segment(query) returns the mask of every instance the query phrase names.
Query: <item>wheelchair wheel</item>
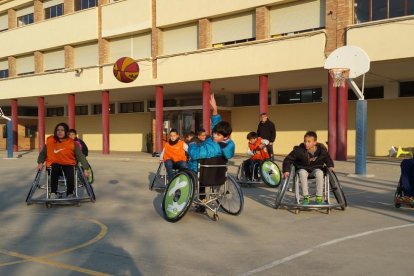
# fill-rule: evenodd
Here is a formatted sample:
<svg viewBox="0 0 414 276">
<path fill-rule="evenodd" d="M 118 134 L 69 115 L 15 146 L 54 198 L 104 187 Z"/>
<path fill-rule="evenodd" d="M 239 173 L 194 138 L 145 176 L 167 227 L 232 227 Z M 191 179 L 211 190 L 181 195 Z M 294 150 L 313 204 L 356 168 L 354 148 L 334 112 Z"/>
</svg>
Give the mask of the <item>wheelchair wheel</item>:
<svg viewBox="0 0 414 276">
<path fill-rule="evenodd" d="M 94 180 L 94 175 L 93 170 L 90 164 L 88 163 L 90 168 L 88 169 L 89 175 L 87 179 L 88 179 L 89 184 L 93 184 Z"/>
<path fill-rule="evenodd" d="M 233 215 L 238 215 L 242 212 L 244 205 L 244 199 L 242 191 L 240 187 L 236 181 L 232 176 L 228 175 L 227 180 L 227 191 L 224 190 L 226 185 L 221 185 L 219 188 L 219 193 L 224 194 L 223 198 L 217 201 L 222 209 L 227 213 Z"/>
<path fill-rule="evenodd" d="M 92 202 L 94 202 L 96 201 L 96 197 L 94 193 L 94 191 L 88 180 L 84 174 L 81 166 L 79 165 L 77 166 L 78 174 L 78 178 L 80 178 L 83 183 L 83 185 L 85 188 L 88 194 L 91 199 Z"/>
<path fill-rule="evenodd" d="M 181 219 L 185 214 L 188 210 L 193 200 L 194 195 L 195 177 L 191 172 L 187 171 L 182 171 L 177 174 L 174 177 L 168 184 L 165 191 L 164 196 L 162 203 L 162 208 L 164 215 L 165 219 L 170 222 L 175 222 Z"/>
<path fill-rule="evenodd" d="M 33 182 L 28 194 L 26 198 L 26 202 L 28 203 L 28 202 L 31 198 L 35 192 L 37 188 L 39 185 L 40 180 L 42 172 L 42 170 L 39 170 L 36 175 L 35 178 L 34 182 Z"/>
<path fill-rule="evenodd" d="M 281 180 L 281 172 L 277 164 L 269 160 L 263 161 L 260 167 L 260 174 L 261 178 L 265 184 L 266 184 L 270 187 L 276 187 L 280 184 Z"/>
<path fill-rule="evenodd" d="M 279 208 L 283 198 L 289 186 L 290 181 L 294 178 L 295 174 L 295 169 L 292 165 L 289 176 L 283 181 L 282 180 L 282 185 L 280 185 L 276 195 L 275 204 L 275 209 L 277 209 Z"/>
<path fill-rule="evenodd" d="M 327 173 L 329 177 L 329 180 L 331 188 L 332 191 L 338 203 L 341 204 L 341 209 L 344 210 L 346 209 L 347 205 L 347 203 L 346 198 L 338 179 L 335 173 L 330 171 L 328 168 Z"/>
<path fill-rule="evenodd" d="M 164 166 L 163 163 L 160 163 L 153 179 L 150 184 L 149 189 L 151 190 L 159 188 L 165 188 L 165 184 L 164 183 L 165 179 L 161 178 L 161 175 L 163 167 Z M 165 175 L 164 177 L 166 177 Z"/>
</svg>

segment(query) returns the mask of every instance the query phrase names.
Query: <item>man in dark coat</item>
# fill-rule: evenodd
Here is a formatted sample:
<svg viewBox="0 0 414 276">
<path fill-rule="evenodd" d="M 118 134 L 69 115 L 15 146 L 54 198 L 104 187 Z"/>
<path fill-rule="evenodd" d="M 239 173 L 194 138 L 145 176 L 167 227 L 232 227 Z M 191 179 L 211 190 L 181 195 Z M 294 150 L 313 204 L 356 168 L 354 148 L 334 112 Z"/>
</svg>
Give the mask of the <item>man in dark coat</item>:
<svg viewBox="0 0 414 276">
<path fill-rule="evenodd" d="M 269 143 L 266 147 L 269 154 L 272 160 L 274 161 L 273 143 L 274 143 L 276 136 L 276 129 L 275 124 L 268 119 L 268 117 L 267 113 L 261 113 L 260 116 L 260 121 L 258 125 L 257 132 L 258 137 L 260 137 L 269 141 Z"/>
</svg>

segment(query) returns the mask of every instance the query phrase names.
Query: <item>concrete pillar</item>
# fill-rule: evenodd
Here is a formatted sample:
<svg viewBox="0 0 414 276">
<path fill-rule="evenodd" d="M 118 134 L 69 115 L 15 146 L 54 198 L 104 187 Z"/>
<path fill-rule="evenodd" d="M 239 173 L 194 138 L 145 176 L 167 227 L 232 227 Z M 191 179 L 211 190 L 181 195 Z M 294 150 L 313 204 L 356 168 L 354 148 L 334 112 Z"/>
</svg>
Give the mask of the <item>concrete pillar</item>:
<svg viewBox="0 0 414 276">
<path fill-rule="evenodd" d="M 337 98 L 337 88 L 333 86 L 333 80 L 332 76 L 328 73 L 328 129 L 328 147 L 329 153 L 332 159 L 336 161 L 337 153 Z"/>
<path fill-rule="evenodd" d="M 260 76 L 259 77 L 259 114 L 266 113 L 268 112 L 268 76 L 266 75 L 262 75 Z"/>
<path fill-rule="evenodd" d="M 11 113 L 13 137 L 13 151 L 16 152 L 18 151 L 18 108 L 17 99 L 12 99 L 11 102 Z"/>
<path fill-rule="evenodd" d="M 109 154 L 110 152 L 110 143 L 109 138 L 110 140 L 109 134 L 110 130 L 109 115 L 109 91 L 103 91 L 102 94 L 102 129 L 103 145 L 103 149 L 102 153 L 105 154 Z"/>
<path fill-rule="evenodd" d="M 69 128 L 71 128 L 75 129 L 75 95 L 73 94 L 69 94 L 68 97 L 68 120 Z"/>
<path fill-rule="evenodd" d="M 337 122 L 337 160 L 343 161 L 347 161 L 347 141 L 348 119 L 348 82 L 346 82 L 344 87 L 339 86 L 338 89 Z"/>
<path fill-rule="evenodd" d="M 211 85 L 210 81 L 203 81 L 202 84 L 202 103 L 203 113 L 202 111 L 203 117 L 203 128 L 205 129 L 207 134 L 211 134 L 211 130 L 210 113 L 210 101 L 211 89 Z"/>
<path fill-rule="evenodd" d="M 39 150 L 40 152 L 45 144 L 45 110 L 44 97 L 38 97 L 38 134 Z"/>
<path fill-rule="evenodd" d="M 156 100 L 155 104 L 156 106 L 155 117 L 156 122 L 155 129 L 155 138 L 156 152 L 161 152 L 163 148 L 162 138 L 163 134 L 163 86 L 156 86 Z"/>
</svg>

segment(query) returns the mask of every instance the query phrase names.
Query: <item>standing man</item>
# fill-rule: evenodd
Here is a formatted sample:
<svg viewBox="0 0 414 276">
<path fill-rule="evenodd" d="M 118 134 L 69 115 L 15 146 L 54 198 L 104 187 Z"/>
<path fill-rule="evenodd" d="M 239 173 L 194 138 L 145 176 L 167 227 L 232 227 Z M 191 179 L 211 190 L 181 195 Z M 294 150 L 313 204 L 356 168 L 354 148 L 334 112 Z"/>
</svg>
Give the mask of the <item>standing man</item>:
<svg viewBox="0 0 414 276">
<path fill-rule="evenodd" d="M 269 120 L 267 114 L 268 113 L 261 113 L 260 116 L 260 121 L 258 125 L 257 133 L 258 137 L 260 137 L 269 141 L 269 143 L 266 147 L 272 161 L 274 161 L 273 144 L 275 140 L 276 136 L 276 129 L 274 123 Z"/>
</svg>

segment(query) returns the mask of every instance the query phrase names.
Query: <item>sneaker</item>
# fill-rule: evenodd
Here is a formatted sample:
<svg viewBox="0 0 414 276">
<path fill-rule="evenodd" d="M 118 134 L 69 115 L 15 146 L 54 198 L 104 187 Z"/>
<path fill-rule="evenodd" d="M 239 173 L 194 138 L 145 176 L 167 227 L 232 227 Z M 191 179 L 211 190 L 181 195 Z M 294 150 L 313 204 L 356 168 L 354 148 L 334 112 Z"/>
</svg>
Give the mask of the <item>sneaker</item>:
<svg viewBox="0 0 414 276">
<path fill-rule="evenodd" d="M 56 193 L 52 193 L 49 195 L 49 199 L 58 199 L 58 195 Z"/>
<path fill-rule="evenodd" d="M 315 200 L 316 205 L 323 205 L 324 203 L 323 197 L 321 196 L 316 196 L 316 202 Z"/>
<path fill-rule="evenodd" d="M 67 198 L 75 198 L 76 197 L 75 194 L 71 193 L 73 194 L 69 194 L 68 193 Z"/>
<path fill-rule="evenodd" d="M 305 205 L 309 205 L 310 201 L 310 200 L 309 196 L 304 196 L 303 199 L 302 204 Z"/>
</svg>

